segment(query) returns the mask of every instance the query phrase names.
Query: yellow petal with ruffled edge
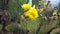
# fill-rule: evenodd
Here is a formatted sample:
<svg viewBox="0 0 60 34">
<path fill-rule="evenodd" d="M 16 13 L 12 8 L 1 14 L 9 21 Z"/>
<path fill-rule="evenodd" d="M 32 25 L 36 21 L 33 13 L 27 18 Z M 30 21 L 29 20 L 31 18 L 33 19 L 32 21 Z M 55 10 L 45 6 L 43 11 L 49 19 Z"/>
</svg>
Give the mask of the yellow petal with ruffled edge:
<svg viewBox="0 0 60 34">
<path fill-rule="evenodd" d="M 25 11 L 26 10 L 30 9 L 32 5 L 30 4 L 23 4 L 22 7 Z"/>
</svg>

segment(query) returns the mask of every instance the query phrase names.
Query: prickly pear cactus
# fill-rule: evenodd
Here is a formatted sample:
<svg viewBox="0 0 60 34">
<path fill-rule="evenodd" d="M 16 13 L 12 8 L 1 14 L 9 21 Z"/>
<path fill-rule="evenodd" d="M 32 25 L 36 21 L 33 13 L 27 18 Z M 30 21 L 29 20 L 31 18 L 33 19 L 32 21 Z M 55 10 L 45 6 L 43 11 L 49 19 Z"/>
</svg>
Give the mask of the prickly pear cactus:
<svg viewBox="0 0 60 34">
<path fill-rule="evenodd" d="M 47 0 L 32 0 L 32 4 L 29 4 L 29 0 L 3 0 L 5 1 L 0 0 L 0 34 L 60 34 L 59 32 L 60 32 L 59 28 L 60 30 L 60 15 L 59 11 L 60 13 L 60 8 L 57 8 L 60 7 L 60 4 L 59 6 L 53 9 L 50 3 L 50 2 L 49 0 L 47 4 L 46 1 Z M 2 7 L 2 5 L 3 5 L 3 6 Z M 28 10 L 25 10 L 26 9 Z"/>
</svg>

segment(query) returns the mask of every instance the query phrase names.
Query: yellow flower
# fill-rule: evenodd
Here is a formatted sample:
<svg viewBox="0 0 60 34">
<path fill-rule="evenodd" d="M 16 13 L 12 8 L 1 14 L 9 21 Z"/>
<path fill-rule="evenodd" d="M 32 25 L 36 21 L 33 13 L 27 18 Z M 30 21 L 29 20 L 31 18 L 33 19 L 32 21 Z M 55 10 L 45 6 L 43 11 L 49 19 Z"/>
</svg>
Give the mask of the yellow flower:
<svg viewBox="0 0 60 34">
<path fill-rule="evenodd" d="M 39 12 L 42 13 L 44 9 L 45 8 L 40 8 Z"/>
<path fill-rule="evenodd" d="M 26 10 L 30 9 L 32 5 L 30 4 L 23 4 L 22 7 L 25 11 Z"/>
<path fill-rule="evenodd" d="M 36 19 L 38 17 L 38 13 L 36 9 L 34 8 L 32 8 L 26 12 L 25 15 L 26 16 L 27 16 L 31 19 Z"/>
<path fill-rule="evenodd" d="M 53 14 L 53 16 L 57 14 L 55 11 Z"/>
<path fill-rule="evenodd" d="M 51 15 L 54 15 L 52 16 L 57 15 L 57 10 L 58 9 L 54 10 L 53 14 Z"/>
</svg>

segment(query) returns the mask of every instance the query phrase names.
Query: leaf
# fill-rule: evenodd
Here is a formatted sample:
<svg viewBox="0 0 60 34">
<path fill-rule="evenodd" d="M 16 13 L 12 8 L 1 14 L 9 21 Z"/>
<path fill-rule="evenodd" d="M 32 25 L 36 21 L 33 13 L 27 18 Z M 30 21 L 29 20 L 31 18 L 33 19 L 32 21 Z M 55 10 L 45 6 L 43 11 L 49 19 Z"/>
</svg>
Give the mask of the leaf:
<svg viewBox="0 0 60 34">
<path fill-rule="evenodd" d="M 60 28 L 55 28 L 57 29 L 53 29 L 50 33 L 51 34 L 60 34 Z"/>
<path fill-rule="evenodd" d="M 10 25 L 6 26 L 6 30 L 10 32 L 15 31 L 19 29 L 20 29 L 20 28 L 19 24 L 15 23 L 11 23 L 13 24 L 8 24 Z"/>
<path fill-rule="evenodd" d="M 51 29 L 56 26 L 57 22 L 58 21 L 49 21 L 49 25 L 47 21 L 41 28 L 39 34 L 47 34 L 50 30 Z"/>
</svg>

